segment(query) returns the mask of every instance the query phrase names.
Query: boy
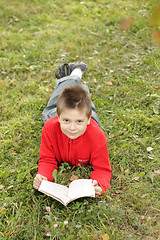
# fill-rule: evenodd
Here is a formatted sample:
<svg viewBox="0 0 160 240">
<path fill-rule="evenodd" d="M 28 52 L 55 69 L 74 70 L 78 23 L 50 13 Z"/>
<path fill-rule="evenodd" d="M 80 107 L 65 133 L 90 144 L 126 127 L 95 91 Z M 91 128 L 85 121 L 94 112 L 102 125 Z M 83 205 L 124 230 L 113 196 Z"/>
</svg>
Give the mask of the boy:
<svg viewBox="0 0 160 240">
<path fill-rule="evenodd" d="M 112 170 L 110 164 L 107 146 L 106 136 L 100 127 L 100 122 L 97 114 L 96 113 L 94 104 L 90 101 L 88 85 L 81 84 L 80 80 L 82 77 L 82 73 L 86 71 L 87 65 L 83 62 L 79 62 L 77 63 L 71 63 L 63 65 L 56 70 L 55 75 L 58 80 L 54 91 L 49 101 L 47 106 L 43 111 L 42 116 L 43 114 L 44 125 L 42 133 L 41 145 L 40 149 L 39 168 L 33 184 L 34 189 L 38 189 L 42 180 L 52 181 L 53 179 L 52 174 L 55 169 L 58 169 L 58 165 L 62 162 L 67 162 L 71 165 L 84 166 L 88 164 L 92 164 L 93 168 L 91 175 L 95 189 L 96 196 L 100 196 L 109 188 Z"/>
</svg>

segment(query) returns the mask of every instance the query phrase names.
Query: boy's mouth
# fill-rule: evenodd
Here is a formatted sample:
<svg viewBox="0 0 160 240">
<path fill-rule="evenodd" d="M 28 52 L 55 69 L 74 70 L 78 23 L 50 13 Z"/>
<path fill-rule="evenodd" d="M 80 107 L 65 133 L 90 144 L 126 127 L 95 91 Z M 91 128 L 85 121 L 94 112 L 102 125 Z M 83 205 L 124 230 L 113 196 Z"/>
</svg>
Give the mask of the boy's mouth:
<svg viewBox="0 0 160 240">
<path fill-rule="evenodd" d="M 74 133 L 70 132 L 68 133 L 71 135 L 76 135 L 78 133 L 72 132 Z"/>
</svg>

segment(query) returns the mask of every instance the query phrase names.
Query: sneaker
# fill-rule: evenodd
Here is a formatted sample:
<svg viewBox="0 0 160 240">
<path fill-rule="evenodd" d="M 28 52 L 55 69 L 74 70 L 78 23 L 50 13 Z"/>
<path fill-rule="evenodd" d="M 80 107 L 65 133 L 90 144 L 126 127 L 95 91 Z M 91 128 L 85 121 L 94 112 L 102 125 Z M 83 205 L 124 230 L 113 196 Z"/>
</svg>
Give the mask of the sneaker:
<svg viewBox="0 0 160 240">
<path fill-rule="evenodd" d="M 80 68 L 81 70 L 81 71 L 85 72 L 87 69 L 87 64 L 84 62 L 78 62 L 74 63 L 69 63 L 69 65 L 71 72 L 76 68 Z"/>
<path fill-rule="evenodd" d="M 64 64 L 58 68 L 55 72 L 55 77 L 58 79 L 62 78 L 66 76 L 70 75 L 71 71 L 70 73 L 70 68 L 68 63 L 66 63 Z"/>
<path fill-rule="evenodd" d="M 66 63 L 59 67 L 55 72 L 55 77 L 58 79 L 62 78 L 71 74 L 71 73 L 74 69 L 78 68 L 82 69 L 80 70 L 84 72 L 87 70 L 87 64 L 84 62 L 78 62 L 76 63 Z"/>
</svg>

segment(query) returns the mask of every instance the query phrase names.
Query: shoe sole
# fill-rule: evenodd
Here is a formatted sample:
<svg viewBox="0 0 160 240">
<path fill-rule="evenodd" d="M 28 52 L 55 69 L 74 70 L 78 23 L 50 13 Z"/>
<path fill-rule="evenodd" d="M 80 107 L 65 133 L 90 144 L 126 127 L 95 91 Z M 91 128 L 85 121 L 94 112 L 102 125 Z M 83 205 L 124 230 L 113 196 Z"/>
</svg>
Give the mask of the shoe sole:
<svg viewBox="0 0 160 240">
<path fill-rule="evenodd" d="M 66 63 L 64 64 L 57 69 L 55 73 L 55 77 L 58 79 L 62 78 L 66 76 L 70 75 L 71 71 L 69 65 Z"/>
<path fill-rule="evenodd" d="M 79 62 L 75 63 L 69 63 L 71 73 L 75 68 L 80 68 L 84 73 L 87 69 L 87 64 L 84 62 Z"/>
<path fill-rule="evenodd" d="M 77 63 L 66 63 L 59 67 L 55 72 L 55 77 L 58 79 L 62 78 L 71 74 L 71 73 L 74 69 L 79 68 L 84 72 L 87 70 L 87 64 L 84 62 L 79 62 Z"/>
</svg>

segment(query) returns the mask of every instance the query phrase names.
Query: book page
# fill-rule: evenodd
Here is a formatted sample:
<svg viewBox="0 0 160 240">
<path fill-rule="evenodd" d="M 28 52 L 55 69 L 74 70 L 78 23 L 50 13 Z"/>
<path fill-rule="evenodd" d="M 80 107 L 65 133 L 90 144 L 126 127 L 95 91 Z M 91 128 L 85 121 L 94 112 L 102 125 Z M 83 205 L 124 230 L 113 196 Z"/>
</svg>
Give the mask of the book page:
<svg viewBox="0 0 160 240">
<path fill-rule="evenodd" d="M 75 181 L 71 182 L 70 187 L 69 185 L 68 197 L 73 200 L 78 198 L 85 197 L 95 197 L 95 190 L 93 185 L 92 184 L 92 179 L 79 179 L 77 180 L 73 180 Z"/>
<path fill-rule="evenodd" d="M 44 180 L 42 180 L 42 182 L 40 186 L 39 191 L 59 201 L 65 205 L 68 200 L 67 193 L 68 195 L 68 187 L 64 186 L 65 185 L 58 184 Z"/>
</svg>

